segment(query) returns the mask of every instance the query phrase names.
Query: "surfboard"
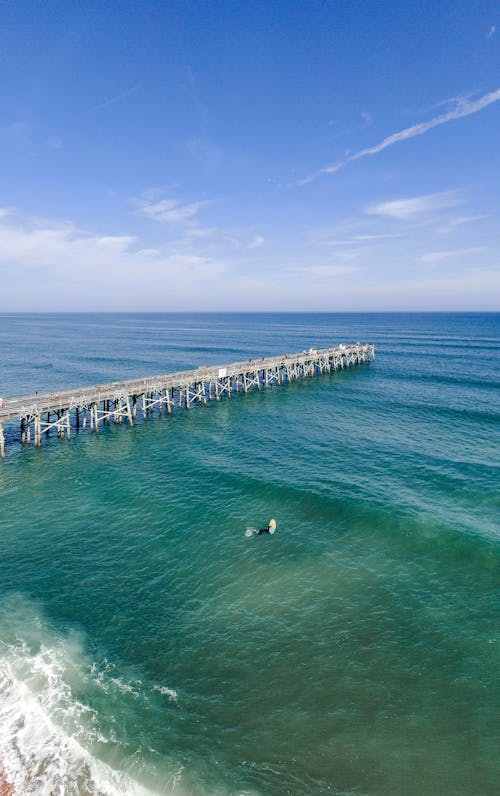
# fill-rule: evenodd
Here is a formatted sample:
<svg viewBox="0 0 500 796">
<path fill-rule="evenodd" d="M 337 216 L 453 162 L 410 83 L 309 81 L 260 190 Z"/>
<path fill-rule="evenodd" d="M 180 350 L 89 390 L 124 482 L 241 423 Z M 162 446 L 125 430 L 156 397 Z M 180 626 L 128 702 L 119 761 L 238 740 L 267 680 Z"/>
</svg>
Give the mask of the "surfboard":
<svg viewBox="0 0 500 796">
<path fill-rule="evenodd" d="M 269 534 L 274 534 L 277 528 L 277 523 L 275 519 L 271 519 L 268 526 L 268 530 Z M 247 527 L 245 531 L 245 536 L 250 537 L 254 534 L 259 534 L 259 532 L 256 528 L 252 527 Z"/>
</svg>

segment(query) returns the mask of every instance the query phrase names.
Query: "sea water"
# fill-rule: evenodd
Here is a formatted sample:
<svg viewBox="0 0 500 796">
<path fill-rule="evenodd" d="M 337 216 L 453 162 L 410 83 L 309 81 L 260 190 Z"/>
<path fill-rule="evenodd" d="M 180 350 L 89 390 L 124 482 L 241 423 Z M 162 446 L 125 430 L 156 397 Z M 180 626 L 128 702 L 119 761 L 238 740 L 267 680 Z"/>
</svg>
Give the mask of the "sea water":
<svg viewBox="0 0 500 796">
<path fill-rule="evenodd" d="M 374 363 L 229 399 L 129 426 L 105 426 L 100 434 L 81 433 L 70 440 L 47 439 L 42 449 L 13 447 L 0 466 L 0 766 L 20 794 L 176 794 L 180 796 L 335 794 L 366 796 L 487 796 L 499 793 L 499 479 L 498 376 L 500 316 L 492 314 L 238 315 L 6 315 L 0 316 L 1 394 L 7 396 L 141 376 L 355 341 L 376 343 Z M 276 535 L 245 537 L 246 526 L 263 527 L 273 516 L 279 524 Z"/>
</svg>

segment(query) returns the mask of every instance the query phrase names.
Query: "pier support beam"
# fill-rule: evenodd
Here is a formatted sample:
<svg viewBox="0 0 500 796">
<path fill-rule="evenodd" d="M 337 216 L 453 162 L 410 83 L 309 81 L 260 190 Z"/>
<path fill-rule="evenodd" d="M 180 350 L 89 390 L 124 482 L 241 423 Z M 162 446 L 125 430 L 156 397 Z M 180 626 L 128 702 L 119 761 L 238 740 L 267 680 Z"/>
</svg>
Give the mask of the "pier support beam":
<svg viewBox="0 0 500 796">
<path fill-rule="evenodd" d="M 41 423 L 40 416 L 36 415 L 34 420 L 35 432 L 35 436 L 34 443 L 36 447 L 41 447 L 42 442 L 41 437 Z"/>
</svg>

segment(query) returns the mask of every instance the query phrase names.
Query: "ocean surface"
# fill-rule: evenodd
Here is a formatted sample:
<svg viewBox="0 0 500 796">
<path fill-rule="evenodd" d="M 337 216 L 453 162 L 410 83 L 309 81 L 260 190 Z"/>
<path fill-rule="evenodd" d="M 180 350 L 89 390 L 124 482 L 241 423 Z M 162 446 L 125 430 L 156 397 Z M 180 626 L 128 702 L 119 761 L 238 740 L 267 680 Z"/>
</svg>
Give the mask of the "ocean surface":
<svg viewBox="0 0 500 796">
<path fill-rule="evenodd" d="M 376 343 L 376 360 L 371 364 L 141 422 L 45 442 L 42 449 L 12 447 L 0 467 L 0 766 L 19 794 L 69 795 L 287 796 L 488 796 L 500 793 L 499 486 L 500 315 L 490 314 L 132 314 L 62 315 L 0 315 L 0 394 L 6 396 L 120 379 L 357 341 Z M 279 524 L 276 535 L 245 538 L 246 526 L 262 527 L 273 516 Z"/>
</svg>

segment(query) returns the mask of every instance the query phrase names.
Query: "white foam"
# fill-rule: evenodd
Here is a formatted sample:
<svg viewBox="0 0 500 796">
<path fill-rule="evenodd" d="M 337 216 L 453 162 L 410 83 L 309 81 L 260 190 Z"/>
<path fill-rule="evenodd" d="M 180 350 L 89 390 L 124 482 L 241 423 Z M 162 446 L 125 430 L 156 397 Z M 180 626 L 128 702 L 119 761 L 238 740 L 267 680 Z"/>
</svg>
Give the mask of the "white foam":
<svg viewBox="0 0 500 796">
<path fill-rule="evenodd" d="M 135 695 L 138 681 L 128 682 L 121 677 L 108 675 L 115 668 L 106 660 L 101 664 L 91 664 L 83 654 L 81 642 L 77 635 L 62 638 L 48 632 L 39 621 L 32 618 L 29 623 L 23 622 L 25 640 L 12 638 L 12 633 L 6 632 L 7 641 L 0 641 L 0 761 L 8 781 L 13 785 L 16 794 L 44 796 L 74 796 L 85 793 L 101 796 L 143 796 L 160 792 L 138 782 L 135 776 L 154 780 L 137 759 L 126 762 L 113 731 L 103 732 L 97 712 L 76 697 L 74 692 L 84 692 L 88 683 L 108 689 L 116 687 L 121 691 Z M 163 778 L 161 793 L 179 794 L 182 769 L 178 767 L 168 775 L 168 791 Z M 99 747 L 101 752 L 109 749 L 109 758 L 121 768 L 114 768 L 95 754 Z M 136 776 L 131 775 L 132 767 Z M 176 693 L 168 689 L 170 695 Z"/>
<path fill-rule="evenodd" d="M 141 684 L 140 680 L 133 682 L 128 682 L 121 677 L 114 677 L 110 679 L 117 687 L 122 693 L 129 693 L 137 697 L 140 695 L 138 689 Z"/>
<path fill-rule="evenodd" d="M 175 690 L 168 687 L 167 686 L 155 685 L 152 690 L 157 691 L 164 695 L 168 696 L 172 701 L 176 702 L 178 699 L 178 694 Z"/>
<path fill-rule="evenodd" d="M 84 792 L 108 796 L 123 796 L 130 793 L 139 796 L 151 793 L 124 772 L 115 770 L 92 755 L 83 744 L 106 743 L 113 739 L 105 737 L 98 731 L 96 712 L 72 697 L 70 688 L 63 678 L 64 667 L 61 662 L 59 651 L 42 647 L 38 653 L 32 656 L 23 644 L 15 653 L 0 661 L 0 757 L 7 779 L 14 787 L 16 793 L 52 796 Z M 20 668 L 26 679 L 20 679 Z"/>
</svg>

